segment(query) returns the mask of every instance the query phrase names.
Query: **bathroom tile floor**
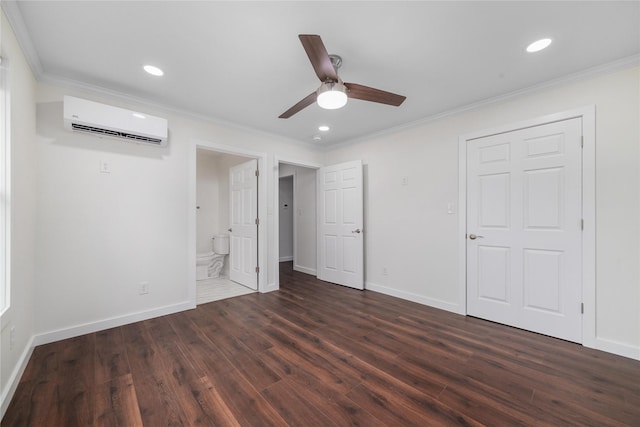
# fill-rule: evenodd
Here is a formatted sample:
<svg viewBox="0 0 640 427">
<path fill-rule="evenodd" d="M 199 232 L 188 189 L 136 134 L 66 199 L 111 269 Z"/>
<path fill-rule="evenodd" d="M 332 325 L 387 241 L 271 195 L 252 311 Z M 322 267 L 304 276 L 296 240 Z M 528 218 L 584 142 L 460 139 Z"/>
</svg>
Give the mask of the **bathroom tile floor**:
<svg viewBox="0 0 640 427">
<path fill-rule="evenodd" d="M 254 293 L 255 291 L 251 289 L 232 281 L 227 277 L 221 277 L 217 278 L 202 280 L 196 282 L 196 300 L 198 305 L 233 297 Z"/>
</svg>

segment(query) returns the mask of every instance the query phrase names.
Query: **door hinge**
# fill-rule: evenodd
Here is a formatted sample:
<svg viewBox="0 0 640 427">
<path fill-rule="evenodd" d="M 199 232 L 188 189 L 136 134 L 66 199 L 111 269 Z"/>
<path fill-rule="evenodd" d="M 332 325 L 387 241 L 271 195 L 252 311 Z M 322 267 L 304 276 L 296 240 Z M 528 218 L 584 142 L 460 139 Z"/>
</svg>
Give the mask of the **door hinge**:
<svg viewBox="0 0 640 427">
<path fill-rule="evenodd" d="M 584 146 L 584 136 L 581 136 L 581 148 L 585 147 Z"/>
<path fill-rule="evenodd" d="M 581 303 L 581 314 L 584 314 L 584 303 Z"/>
<path fill-rule="evenodd" d="M 255 272 L 258 273 L 260 272 L 260 270 L 259 266 L 256 266 L 255 268 Z"/>
<path fill-rule="evenodd" d="M 257 225 L 259 225 L 260 221 L 259 222 L 259 218 L 256 218 L 255 223 Z"/>
<path fill-rule="evenodd" d="M 258 177 L 259 177 L 259 170 L 256 170 L 255 172 L 255 176 Z"/>
<path fill-rule="evenodd" d="M 582 230 L 584 230 L 584 219 L 581 219 L 580 223 L 581 229 Z"/>
</svg>

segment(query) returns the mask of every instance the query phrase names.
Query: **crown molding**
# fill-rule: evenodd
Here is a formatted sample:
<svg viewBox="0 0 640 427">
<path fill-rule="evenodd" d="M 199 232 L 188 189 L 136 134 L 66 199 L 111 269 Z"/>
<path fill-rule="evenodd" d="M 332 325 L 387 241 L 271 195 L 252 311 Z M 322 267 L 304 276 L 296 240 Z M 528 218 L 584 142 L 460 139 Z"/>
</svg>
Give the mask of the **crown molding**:
<svg viewBox="0 0 640 427">
<path fill-rule="evenodd" d="M 18 1 L 14 1 L 0 0 L 0 5 L 14 33 L 30 67 L 32 72 L 38 81 L 43 76 L 43 69 L 38 55 L 23 19 L 19 8 Z"/>
<path fill-rule="evenodd" d="M 421 119 L 356 138 L 323 147 L 324 151 L 328 151 L 353 145 L 414 128 L 448 117 L 457 115 L 466 112 L 479 109 L 515 98 L 547 89 L 563 85 L 586 80 L 602 75 L 608 74 L 630 68 L 640 66 L 640 54 L 637 54 L 607 63 L 521 89 L 462 106 L 429 116 Z"/>
</svg>

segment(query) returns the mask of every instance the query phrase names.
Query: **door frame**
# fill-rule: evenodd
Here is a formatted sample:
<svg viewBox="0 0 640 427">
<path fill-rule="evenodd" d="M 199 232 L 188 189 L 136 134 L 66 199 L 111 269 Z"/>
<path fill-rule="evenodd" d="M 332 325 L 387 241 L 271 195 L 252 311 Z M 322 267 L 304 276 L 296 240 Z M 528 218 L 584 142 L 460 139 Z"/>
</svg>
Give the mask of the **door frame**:
<svg viewBox="0 0 640 427">
<path fill-rule="evenodd" d="M 274 217 L 274 237 L 272 245 L 275 254 L 278 254 L 278 260 L 279 258 L 279 197 L 276 196 L 279 190 L 279 167 L 281 163 L 317 170 L 323 166 L 322 164 L 291 158 L 274 155 L 273 182 L 273 192 L 274 196 L 271 209 Z M 279 289 L 280 284 L 279 277 L 279 262 L 277 262 L 274 267 L 274 280 L 275 286 L 273 290 Z M 296 252 L 295 229 L 296 225 L 295 210 L 294 211 L 294 261 L 295 263 Z M 295 192 L 296 179 L 294 174 L 294 202 L 295 205 Z"/>
<path fill-rule="evenodd" d="M 595 184 L 595 136 L 595 105 L 591 105 L 580 108 L 552 114 L 488 129 L 470 133 L 460 136 L 458 140 L 458 205 L 459 209 L 458 236 L 458 257 L 459 261 L 458 276 L 458 290 L 460 299 L 459 314 L 467 315 L 467 261 L 466 256 L 467 240 L 466 236 L 467 216 L 467 145 L 471 140 L 546 124 L 576 118 L 582 118 L 583 145 L 582 160 L 582 216 L 584 220 L 584 228 L 582 236 L 582 258 L 581 277 L 582 299 L 584 306 L 584 311 L 582 319 L 582 344 L 586 347 L 596 348 L 596 259 Z"/>
<path fill-rule="evenodd" d="M 267 154 L 196 138 L 191 138 L 188 156 L 187 203 L 188 215 L 187 228 L 188 226 L 187 251 L 188 292 L 187 297 L 192 309 L 196 307 L 196 206 L 196 171 L 197 149 L 202 149 L 220 153 L 246 157 L 250 159 L 257 159 L 259 173 L 258 180 L 258 216 L 260 224 L 258 228 L 258 265 L 259 269 L 258 278 L 258 292 L 266 292 L 268 287 L 267 280 L 267 265 L 268 261 L 267 246 L 267 231 L 268 225 L 267 216 Z"/>
</svg>

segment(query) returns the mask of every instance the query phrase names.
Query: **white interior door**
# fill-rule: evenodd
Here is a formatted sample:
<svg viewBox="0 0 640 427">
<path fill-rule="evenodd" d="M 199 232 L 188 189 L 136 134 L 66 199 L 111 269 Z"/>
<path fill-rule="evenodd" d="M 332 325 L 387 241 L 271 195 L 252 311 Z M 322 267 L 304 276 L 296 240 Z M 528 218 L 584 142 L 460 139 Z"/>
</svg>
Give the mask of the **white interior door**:
<svg viewBox="0 0 640 427">
<path fill-rule="evenodd" d="M 231 226 L 230 231 L 230 279 L 245 286 L 257 290 L 258 265 L 257 258 L 257 250 L 258 212 L 257 208 L 258 194 L 257 160 L 253 159 L 245 163 L 230 168 L 230 194 L 231 198 L 230 211 Z"/>
<path fill-rule="evenodd" d="M 582 342 L 581 301 L 581 251 L 582 125 L 580 117 L 469 141 L 467 149 L 467 310 L 470 315 L 576 342 Z"/>
<path fill-rule="evenodd" d="M 318 230 L 317 277 L 322 280 L 359 289 L 364 289 L 363 269 L 363 199 L 362 162 L 359 160 L 321 168 L 317 171 L 318 205 Z"/>
</svg>

